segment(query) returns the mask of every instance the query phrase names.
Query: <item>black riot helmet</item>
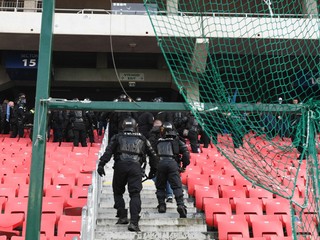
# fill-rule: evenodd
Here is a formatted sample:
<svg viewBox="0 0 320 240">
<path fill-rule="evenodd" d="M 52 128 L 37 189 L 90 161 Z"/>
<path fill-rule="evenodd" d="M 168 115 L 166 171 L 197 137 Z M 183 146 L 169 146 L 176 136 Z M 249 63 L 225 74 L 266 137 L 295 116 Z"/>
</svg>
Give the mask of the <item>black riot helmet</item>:
<svg viewBox="0 0 320 240">
<path fill-rule="evenodd" d="M 172 137 L 176 136 L 176 132 L 173 128 L 173 125 L 169 122 L 164 122 L 162 125 L 161 129 L 161 133 L 162 137 Z"/>
<path fill-rule="evenodd" d="M 130 117 L 129 117 L 125 119 L 124 118 L 122 125 L 123 130 L 126 132 L 136 132 L 137 126 L 136 120 L 134 118 Z"/>
</svg>

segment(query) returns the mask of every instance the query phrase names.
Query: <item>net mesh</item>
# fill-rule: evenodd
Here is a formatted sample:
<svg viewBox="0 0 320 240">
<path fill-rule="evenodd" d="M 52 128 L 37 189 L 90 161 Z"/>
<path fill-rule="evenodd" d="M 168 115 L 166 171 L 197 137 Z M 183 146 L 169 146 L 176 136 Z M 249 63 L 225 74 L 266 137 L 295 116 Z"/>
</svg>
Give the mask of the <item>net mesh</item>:
<svg viewBox="0 0 320 240">
<path fill-rule="evenodd" d="M 145 0 L 145 5 L 159 45 L 176 84 L 201 126 L 222 154 L 227 157 L 237 170 L 254 185 L 264 188 L 278 196 L 289 200 L 291 208 L 292 234 L 296 240 L 299 237 L 315 239 L 319 236 L 319 172 L 317 144 L 319 137 L 319 92 L 320 88 L 319 39 L 320 34 L 318 17 L 319 5 L 316 1 L 310 0 L 303 1 L 265 0 L 245 1 Z"/>
</svg>

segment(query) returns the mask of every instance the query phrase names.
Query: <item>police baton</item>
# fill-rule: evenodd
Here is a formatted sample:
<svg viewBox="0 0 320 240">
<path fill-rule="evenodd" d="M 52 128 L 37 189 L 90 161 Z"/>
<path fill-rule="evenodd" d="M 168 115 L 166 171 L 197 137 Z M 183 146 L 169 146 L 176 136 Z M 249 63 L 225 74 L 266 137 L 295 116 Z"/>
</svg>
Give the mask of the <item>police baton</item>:
<svg viewBox="0 0 320 240">
<path fill-rule="evenodd" d="M 144 172 L 144 177 L 145 177 L 142 181 L 142 183 L 150 179 L 148 177 Z"/>
</svg>

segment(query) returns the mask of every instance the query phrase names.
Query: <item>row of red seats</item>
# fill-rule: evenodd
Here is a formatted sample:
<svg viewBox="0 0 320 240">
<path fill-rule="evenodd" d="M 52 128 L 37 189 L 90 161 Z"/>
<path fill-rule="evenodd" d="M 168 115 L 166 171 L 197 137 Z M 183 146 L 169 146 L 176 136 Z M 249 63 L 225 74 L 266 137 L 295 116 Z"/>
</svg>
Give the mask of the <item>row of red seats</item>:
<svg viewBox="0 0 320 240">
<path fill-rule="evenodd" d="M 92 181 L 92 172 L 95 168 L 97 158 L 97 154 L 100 148 L 100 144 L 96 144 L 88 147 L 73 147 L 72 143 L 62 144 L 64 146 L 60 146 L 56 143 L 47 142 L 44 178 L 44 194 L 42 205 L 41 239 L 49 240 L 64 239 L 72 239 L 72 236 L 80 236 L 81 226 L 81 214 L 83 206 L 87 203 L 88 188 Z M 0 221 L 0 235 L 13 239 L 24 239 L 26 227 L 26 218 L 28 202 L 29 190 L 31 154 L 31 144 L 27 145 L 28 140 L 16 139 L 6 139 L 0 143 L 2 154 L 0 166 L 0 204 L 1 210 L 0 219 L 11 219 L 11 221 Z M 20 140 L 21 144 L 17 144 Z"/>
<path fill-rule="evenodd" d="M 215 227 L 218 231 L 219 239 L 231 239 L 239 237 L 243 238 L 254 239 L 258 238 L 270 240 L 271 239 L 292 239 L 291 214 L 291 207 L 289 201 L 276 195 L 271 192 L 259 187 L 255 187 L 239 173 L 227 159 L 221 155 L 214 146 L 213 148 L 201 148 L 202 152 L 197 154 L 191 153 L 191 163 L 187 168 L 185 172 L 181 174 L 182 181 L 187 187 L 189 195 L 195 198 L 195 204 L 197 208 L 205 213 L 206 221 L 209 227 Z M 275 176 L 275 183 L 283 184 L 285 186 L 295 183 L 297 188 L 294 193 L 294 199 L 300 203 L 303 203 L 306 180 L 304 174 L 300 174 L 296 182 L 291 178 L 290 173 L 293 164 L 289 164 L 284 170 L 284 176 Z M 316 229 L 319 224 L 317 220 L 316 210 L 308 208 L 303 213 L 302 218 L 311 217 L 310 229 Z M 319 237 L 317 232 L 303 232 L 307 231 L 298 225 L 297 230 L 298 234 L 305 235 L 310 239 L 316 239 Z M 305 168 L 301 167 L 301 172 L 305 171 Z M 249 237 L 249 232 L 254 235 Z M 292 193 L 289 190 L 288 195 Z"/>
</svg>

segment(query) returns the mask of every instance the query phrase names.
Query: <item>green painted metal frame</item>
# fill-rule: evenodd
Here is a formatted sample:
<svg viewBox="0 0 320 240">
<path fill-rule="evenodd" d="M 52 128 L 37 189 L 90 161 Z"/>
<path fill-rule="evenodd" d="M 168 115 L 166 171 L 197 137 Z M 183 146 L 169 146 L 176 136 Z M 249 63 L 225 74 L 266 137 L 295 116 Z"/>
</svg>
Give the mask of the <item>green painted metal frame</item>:
<svg viewBox="0 0 320 240">
<path fill-rule="evenodd" d="M 44 103 L 41 99 L 47 99 L 49 95 L 50 85 L 51 62 L 52 58 L 53 32 L 53 22 L 55 6 L 55 0 L 43 0 L 43 9 L 41 27 L 38 68 L 35 105 L 34 125 L 33 132 L 32 159 L 30 173 L 29 198 L 28 201 L 27 222 L 26 229 L 26 240 L 39 240 L 40 238 L 41 217 L 42 207 L 43 186 L 45 159 L 47 117 L 48 105 Z"/>
</svg>

